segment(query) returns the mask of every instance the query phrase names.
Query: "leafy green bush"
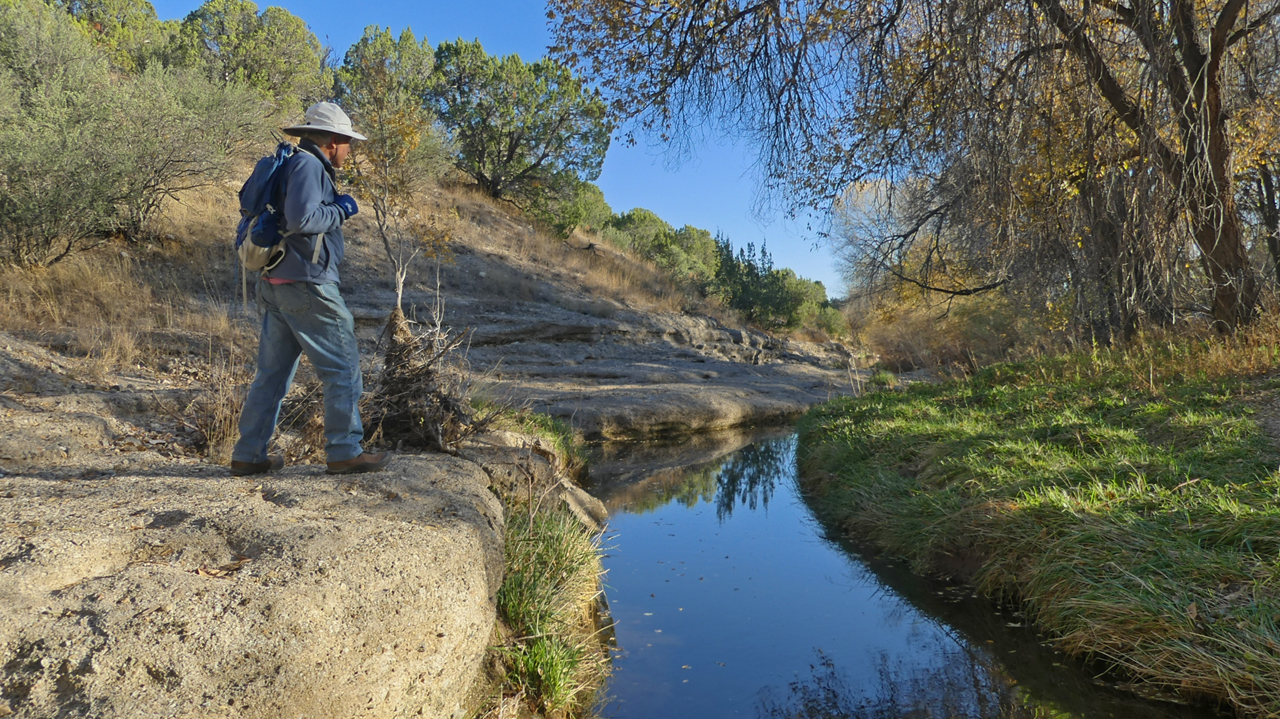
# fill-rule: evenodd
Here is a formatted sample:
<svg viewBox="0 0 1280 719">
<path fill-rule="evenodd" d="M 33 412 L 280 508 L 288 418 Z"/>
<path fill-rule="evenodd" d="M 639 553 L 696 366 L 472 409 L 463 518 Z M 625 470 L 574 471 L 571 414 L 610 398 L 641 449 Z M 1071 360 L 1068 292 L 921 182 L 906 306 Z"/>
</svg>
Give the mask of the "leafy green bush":
<svg viewBox="0 0 1280 719">
<path fill-rule="evenodd" d="M 113 82 L 112 127 L 110 133 L 116 162 L 123 170 L 117 203 L 120 210 L 119 229 L 130 237 L 150 233 L 150 223 L 164 202 L 185 191 L 211 186 L 226 178 L 232 157 L 254 139 L 266 136 L 271 107 L 245 85 L 216 83 L 191 71 L 153 66 L 137 77 Z"/>
<path fill-rule="evenodd" d="M 562 237 L 568 237 L 575 230 L 580 229 L 590 232 L 600 233 L 614 216 L 599 187 L 590 182 L 580 182 L 573 192 L 570 200 L 560 203 L 552 212 L 553 217 L 551 224 L 554 230 Z"/>
<path fill-rule="evenodd" d="M 848 323 L 843 312 L 836 307 L 828 305 L 819 309 L 814 321 L 815 326 L 829 336 L 835 338 L 843 338 L 849 334 Z"/>
<path fill-rule="evenodd" d="M 792 269 L 775 269 L 771 257 L 763 245 L 758 255 L 752 243 L 735 253 L 728 238 L 717 237 L 715 241 L 718 258 L 714 279 L 708 291 L 758 325 L 771 329 L 797 330 L 803 328 L 816 328 L 834 337 L 847 334 L 846 325 L 839 311 L 830 305 L 823 283 L 799 277 Z"/>
<path fill-rule="evenodd" d="M 19 264 L 48 264 L 90 244 L 113 224 L 115 218 L 114 193 L 120 169 L 110 162 L 110 151 L 94 137 L 109 127 L 109 99 L 102 91 L 110 81 L 107 59 L 95 50 L 68 16 L 36 0 L 4 0 L 0 2 L 0 251 L 7 261 Z"/>
<path fill-rule="evenodd" d="M 878 369 L 871 374 L 867 381 L 868 385 L 877 388 L 892 388 L 897 386 L 897 377 L 890 371 L 883 369 Z"/>
<path fill-rule="evenodd" d="M 626 213 L 613 215 L 605 222 L 601 231 L 602 237 L 619 248 L 643 253 L 642 249 L 651 245 L 653 237 L 663 232 L 673 231 L 672 227 L 655 213 L 644 208 L 634 208 Z"/>
<path fill-rule="evenodd" d="M 716 241 L 708 231 L 688 225 L 677 230 L 650 210 L 635 208 L 625 213 L 615 215 L 603 224 L 602 236 L 613 244 L 630 250 L 665 270 L 678 280 L 699 290 L 703 290 L 716 274 L 718 261 Z"/>
<path fill-rule="evenodd" d="M 486 54 L 479 42 L 441 42 L 436 49 L 436 73 L 431 91 L 425 98 L 447 128 L 453 131 L 458 148 L 457 167 L 492 197 L 506 199 L 523 208 L 546 212 L 552 204 L 569 200 L 580 182 L 594 180 L 600 173 L 611 130 L 604 101 L 565 66 L 547 58 L 526 64 L 516 54 L 500 58 Z"/>
<path fill-rule="evenodd" d="M 234 86 L 221 86 L 183 72 L 153 67 L 137 78 L 113 76 L 107 57 L 82 33 L 71 16 L 38 0 L 0 0 L 0 258 L 19 265 L 47 265 L 100 242 L 111 233 L 140 234 L 166 197 L 219 181 L 233 152 L 262 129 L 263 109 L 255 97 Z"/>
<path fill-rule="evenodd" d="M 269 7 L 259 13 L 256 4 L 248 0 L 208 0 L 183 20 L 168 49 L 168 63 L 194 70 L 219 83 L 246 85 L 272 99 L 281 111 L 289 114 L 314 101 L 328 99 L 332 96 L 333 74 L 325 65 L 325 52 L 319 41 L 302 19 L 279 7 Z"/>
<path fill-rule="evenodd" d="M 146 0 L 48 0 L 53 4 L 67 11 L 77 22 L 82 29 L 107 56 L 114 67 L 131 74 L 140 72 L 157 60 L 162 60 L 168 44 L 178 25 L 176 21 L 160 21 L 153 6 Z"/>
</svg>

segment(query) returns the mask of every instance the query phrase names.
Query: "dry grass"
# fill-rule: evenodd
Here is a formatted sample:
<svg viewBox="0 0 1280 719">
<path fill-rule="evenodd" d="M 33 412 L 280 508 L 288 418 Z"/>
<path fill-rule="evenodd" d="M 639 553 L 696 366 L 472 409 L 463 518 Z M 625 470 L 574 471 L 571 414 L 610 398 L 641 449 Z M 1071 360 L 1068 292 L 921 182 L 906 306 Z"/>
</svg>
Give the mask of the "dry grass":
<svg viewBox="0 0 1280 719">
<path fill-rule="evenodd" d="M 96 258 L 78 257 L 46 269 L 8 268 L 0 272 L 0 284 L 4 289 L 0 299 L 0 327 L 19 335 L 36 338 L 69 354 L 92 358 L 107 369 L 134 364 L 144 351 L 137 336 L 154 328 L 155 318 L 148 313 L 138 316 L 132 309 L 153 303 L 151 289 L 136 279 L 133 261 L 121 256 L 101 255 Z"/>
<path fill-rule="evenodd" d="M 168 356 L 188 355 L 206 361 L 225 355 L 240 359 L 254 342 L 253 323 L 241 316 L 235 303 L 232 258 L 227 240 L 235 229 L 227 208 L 234 207 L 234 193 L 225 187 L 190 194 L 166 208 L 159 242 L 152 244 L 114 243 L 45 268 L 26 269 L 11 267 L 0 270 L 0 328 L 67 354 L 87 358 L 90 373 L 102 377 L 125 369 L 152 365 Z"/>
<path fill-rule="evenodd" d="M 612 299 L 634 308 L 649 311 L 677 312 L 694 307 L 701 308 L 701 301 L 691 297 L 667 276 L 651 264 L 603 244 L 596 238 L 575 235 L 567 241 L 536 228 L 511 206 L 493 200 L 467 186 L 445 188 L 435 199 L 439 211 L 455 213 L 463 224 L 457 239 L 473 247 L 507 255 L 516 269 L 559 281 L 592 297 Z M 491 284 L 491 288 L 509 297 L 512 292 L 540 299 L 532 287 L 524 287 L 512 274 Z M 505 283 L 516 285 L 512 290 L 502 291 Z M 582 249 L 592 243 L 597 245 L 597 249 Z M 525 282 L 533 283 L 537 281 L 526 275 Z"/>
<path fill-rule="evenodd" d="M 1009 358 L 1016 349 L 1026 346 L 1032 337 L 1039 334 L 1026 319 L 1027 315 L 1005 298 L 993 297 L 960 298 L 951 303 L 932 306 L 896 306 L 880 308 L 862 307 L 858 336 L 867 350 L 879 357 L 882 364 L 895 371 L 951 366 L 972 369 Z"/>
<path fill-rule="evenodd" d="M 196 431 L 194 448 L 216 463 L 224 464 L 230 461 L 232 449 L 239 435 L 238 425 L 245 398 L 252 376 L 241 364 L 224 357 L 210 361 L 209 366 L 210 374 L 206 390 L 178 414 L 181 420 L 191 425 Z"/>
<path fill-rule="evenodd" d="M 325 449 L 327 442 L 324 432 L 324 412 L 322 386 L 312 371 L 307 371 L 305 377 L 298 376 L 283 401 L 275 443 L 288 464 L 318 463 L 326 460 Z M 300 376 L 303 369 L 309 369 L 309 364 L 300 367 Z"/>
<path fill-rule="evenodd" d="M 46 269 L 7 268 L 0 271 L 0 328 L 38 342 L 63 353 L 92 360 L 89 368 L 102 375 L 138 366 L 149 366 L 165 356 L 232 352 L 238 356 L 252 343 L 251 328 L 245 320 L 236 317 L 228 300 L 195 298 L 184 290 L 165 286 L 147 277 L 158 270 L 143 268 L 149 261 L 162 261 L 146 250 L 112 248 L 75 257 Z"/>
</svg>

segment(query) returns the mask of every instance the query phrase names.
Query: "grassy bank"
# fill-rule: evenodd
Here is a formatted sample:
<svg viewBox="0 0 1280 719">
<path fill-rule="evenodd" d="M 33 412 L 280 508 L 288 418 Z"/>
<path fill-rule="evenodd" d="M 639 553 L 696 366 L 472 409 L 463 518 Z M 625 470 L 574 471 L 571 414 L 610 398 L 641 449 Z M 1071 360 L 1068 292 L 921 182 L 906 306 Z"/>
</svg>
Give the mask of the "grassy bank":
<svg viewBox="0 0 1280 719">
<path fill-rule="evenodd" d="M 511 637 L 499 651 L 505 667 L 505 692 L 546 717 L 580 716 L 590 708 L 595 693 L 608 671 L 607 651 L 595 632 L 595 604 L 600 590 L 600 551 L 596 536 L 567 510 L 514 507 L 508 513 L 506 531 L 506 576 L 498 595 L 498 610 Z"/>
<path fill-rule="evenodd" d="M 545 486 L 532 485 L 525 491 L 496 491 L 505 508 L 504 580 L 497 597 L 499 621 L 498 640 L 491 650 L 488 695 L 482 699 L 475 715 L 489 719 L 523 716 L 582 717 L 592 708 L 596 692 L 610 671 L 607 648 L 597 632 L 597 605 L 603 572 L 599 532 L 585 525 Z M 585 451 L 567 422 L 521 409 L 500 411 L 494 423 L 496 428 L 520 432 L 538 444 L 534 451 L 548 461 L 559 476 L 581 477 L 586 471 Z M 530 473 L 530 483 L 540 474 Z"/>
<path fill-rule="evenodd" d="M 1126 351 L 1095 351 L 989 368 L 967 379 L 839 400 L 812 411 L 801 423 L 801 459 L 807 490 L 825 520 L 914 562 L 918 569 L 965 577 L 989 593 L 1021 598 L 1036 621 L 1069 653 L 1101 659 L 1161 689 L 1223 700 L 1245 715 L 1280 716 L 1280 478 L 1277 447 L 1261 426 L 1269 404 L 1280 396 L 1278 334 L 1272 322 L 1230 341 L 1148 341 Z"/>
</svg>

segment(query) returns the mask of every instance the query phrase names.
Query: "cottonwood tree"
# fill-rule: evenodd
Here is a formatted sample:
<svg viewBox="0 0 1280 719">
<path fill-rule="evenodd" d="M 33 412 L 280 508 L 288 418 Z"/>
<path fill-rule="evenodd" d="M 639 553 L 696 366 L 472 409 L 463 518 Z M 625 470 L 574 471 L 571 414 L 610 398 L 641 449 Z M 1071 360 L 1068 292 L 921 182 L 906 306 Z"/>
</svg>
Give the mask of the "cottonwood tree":
<svg viewBox="0 0 1280 719">
<path fill-rule="evenodd" d="M 1237 90 L 1246 100 L 1244 106 L 1237 109 L 1232 118 L 1233 137 L 1236 141 L 1234 164 L 1238 168 L 1243 210 L 1256 226 L 1270 258 L 1272 279 L 1280 284 L 1280 197 L 1276 186 L 1280 183 L 1280 121 L 1280 108 L 1274 100 L 1280 96 L 1280 44 L 1275 37 L 1280 31 L 1273 23 L 1259 29 L 1251 41 L 1243 45 L 1239 62 L 1239 72 L 1234 75 Z"/>
<path fill-rule="evenodd" d="M 688 128 L 710 119 L 758 141 L 769 188 L 787 193 L 796 206 L 826 210 L 857 180 L 895 180 L 936 169 L 938 162 L 983 134 L 986 126 L 1032 108 L 1054 113 L 1060 68 L 1067 91 L 1088 90 L 1080 120 L 1113 131 L 1133 152 L 1123 173 L 1158 179 L 1161 194 L 1177 199 L 1170 220 L 1184 228 L 1209 289 L 1208 311 L 1220 327 L 1235 327 L 1253 317 L 1259 288 L 1237 205 L 1233 153 L 1237 141 L 1229 117 L 1252 102 L 1234 81 L 1242 54 L 1254 43 L 1271 41 L 1280 1 L 1033 0 L 1023 3 L 958 0 L 762 0 L 696 0 L 679 3 L 633 3 L 626 0 L 551 0 L 559 59 L 584 67 L 602 84 L 616 114 L 664 137 L 686 136 Z M 1098 134 L 1080 126 L 1066 137 L 1046 131 L 1043 143 Z"/>
<path fill-rule="evenodd" d="M 516 54 L 498 58 L 485 53 L 479 42 L 442 42 L 436 49 L 436 80 L 426 100 L 455 136 L 458 169 L 473 178 L 486 193 L 526 208 L 543 209 L 553 201 L 569 200 L 580 182 L 596 180 L 601 170 L 611 131 L 604 102 L 565 66 L 548 58 L 525 64 Z"/>
</svg>

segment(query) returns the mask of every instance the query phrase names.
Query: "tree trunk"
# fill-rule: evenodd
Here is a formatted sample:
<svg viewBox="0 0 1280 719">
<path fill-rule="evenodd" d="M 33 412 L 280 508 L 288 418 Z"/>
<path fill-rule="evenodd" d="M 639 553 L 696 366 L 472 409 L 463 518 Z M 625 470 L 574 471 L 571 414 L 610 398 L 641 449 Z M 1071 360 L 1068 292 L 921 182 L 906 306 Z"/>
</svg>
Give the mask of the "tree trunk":
<svg viewBox="0 0 1280 719">
<path fill-rule="evenodd" d="M 1277 205 L 1276 189 L 1274 176 L 1270 171 L 1269 165 L 1265 164 L 1259 169 L 1259 209 L 1266 231 L 1267 246 L 1272 260 L 1272 277 L 1274 282 L 1280 286 L 1280 209 Z"/>
<path fill-rule="evenodd" d="M 1183 175 L 1189 186 L 1189 203 L 1195 241 L 1202 254 L 1202 265 L 1213 286 L 1212 314 L 1218 331 L 1230 331 L 1254 319 L 1259 289 L 1256 274 L 1250 263 L 1241 235 L 1240 216 L 1235 200 L 1230 164 L 1231 148 L 1222 104 L 1220 75 L 1211 64 L 1207 72 L 1203 123 L 1208 144 L 1197 143 L 1194 129 L 1187 139 L 1190 171 Z"/>
<path fill-rule="evenodd" d="M 1195 223 L 1194 232 L 1195 240 L 1202 254 L 1202 265 L 1213 286 L 1211 313 L 1218 331 L 1230 331 L 1254 319 L 1259 289 L 1255 272 L 1251 266 L 1240 237 L 1239 219 L 1233 198 L 1228 197 L 1220 200 L 1226 207 L 1205 212 Z"/>
</svg>

